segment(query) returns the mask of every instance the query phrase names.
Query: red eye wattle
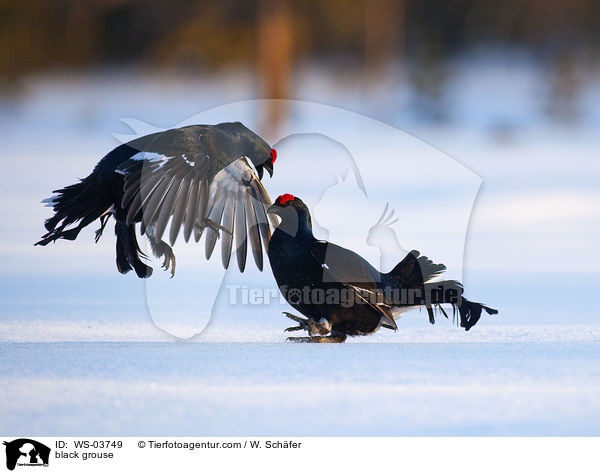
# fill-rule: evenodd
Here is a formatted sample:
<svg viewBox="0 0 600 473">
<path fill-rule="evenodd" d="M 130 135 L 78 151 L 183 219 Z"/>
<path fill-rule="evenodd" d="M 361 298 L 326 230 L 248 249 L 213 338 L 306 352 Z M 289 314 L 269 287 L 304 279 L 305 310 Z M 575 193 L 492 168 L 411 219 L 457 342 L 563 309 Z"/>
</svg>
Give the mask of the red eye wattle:
<svg viewBox="0 0 600 473">
<path fill-rule="evenodd" d="M 278 205 L 283 205 L 287 202 L 289 201 L 293 201 L 295 198 L 293 195 L 289 194 L 283 194 L 276 199 L 276 203 L 280 204 Z"/>
<path fill-rule="evenodd" d="M 275 149 L 271 149 L 270 155 L 271 155 L 271 163 L 272 165 L 275 161 L 277 157 L 277 153 Z"/>
</svg>

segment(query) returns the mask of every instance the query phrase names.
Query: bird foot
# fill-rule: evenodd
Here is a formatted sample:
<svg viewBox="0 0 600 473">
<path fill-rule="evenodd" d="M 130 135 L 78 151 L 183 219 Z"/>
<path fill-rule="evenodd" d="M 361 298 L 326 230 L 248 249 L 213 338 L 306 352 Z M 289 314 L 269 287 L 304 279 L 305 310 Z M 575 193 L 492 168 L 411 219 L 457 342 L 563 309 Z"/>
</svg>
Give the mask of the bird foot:
<svg viewBox="0 0 600 473">
<path fill-rule="evenodd" d="M 162 268 L 166 271 L 170 269 L 171 274 L 171 278 L 174 277 L 175 272 L 176 262 L 175 256 L 171 248 L 167 246 L 168 250 L 165 251 L 164 258 L 162 266 Z"/>
<path fill-rule="evenodd" d="M 283 312 L 284 315 L 298 323 L 298 326 L 294 326 L 286 328 L 285 332 L 297 331 L 301 330 L 305 330 L 309 331 L 310 327 L 309 322 L 310 319 L 297 316 L 292 314 L 288 312 Z"/>
<path fill-rule="evenodd" d="M 311 337 L 319 335 L 323 335 L 324 336 L 330 334 L 332 332 L 332 328 L 330 322 L 323 318 L 317 322 L 311 318 L 305 318 L 297 316 L 287 312 L 282 313 L 299 324 L 296 326 L 288 327 L 285 331 L 287 332 L 303 330 L 306 330 Z"/>
<path fill-rule="evenodd" d="M 176 261 L 174 253 L 172 249 L 168 244 L 161 240 L 157 242 L 151 240 L 151 244 L 152 250 L 155 256 L 159 258 L 164 257 L 162 268 L 166 271 L 170 269 L 171 275 L 171 279 L 175 273 Z"/>
<path fill-rule="evenodd" d="M 285 316 L 298 323 L 298 325 L 286 328 L 284 332 L 290 332 L 294 331 L 305 330 L 309 332 L 309 336 L 305 337 L 289 337 L 285 340 L 297 343 L 343 343 L 347 338 L 345 334 L 342 334 L 333 332 L 329 335 L 326 335 L 331 329 L 329 322 L 323 319 L 318 322 L 316 322 L 310 318 L 306 318 L 294 315 L 288 312 L 282 312 Z"/>
<path fill-rule="evenodd" d="M 333 334 L 328 336 L 319 336 L 297 337 L 289 337 L 285 340 L 292 342 L 297 343 L 341 343 L 345 342 L 346 338 L 345 334 Z"/>
</svg>

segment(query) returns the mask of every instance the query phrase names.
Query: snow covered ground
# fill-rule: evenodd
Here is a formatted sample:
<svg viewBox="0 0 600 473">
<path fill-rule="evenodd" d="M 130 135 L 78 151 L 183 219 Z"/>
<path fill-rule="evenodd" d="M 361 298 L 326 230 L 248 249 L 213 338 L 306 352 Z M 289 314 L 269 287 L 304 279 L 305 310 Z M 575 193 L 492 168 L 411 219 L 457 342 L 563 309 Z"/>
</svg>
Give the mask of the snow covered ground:
<svg viewBox="0 0 600 473">
<path fill-rule="evenodd" d="M 321 159 L 323 141 L 283 143 L 274 179 L 265 181 L 271 195 L 289 191 L 311 195 L 319 225 L 336 241 L 357 248 L 377 265 L 378 247 L 365 245 L 366 236 L 388 199 L 396 199 L 395 211 L 413 224 L 394 227 L 403 248 L 415 247 L 448 265 L 449 272 L 465 282 L 468 296 L 501 309 L 498 317 L 486 317 L 467 334 L 443 319 L 431 328 L 424 313 L 413 311 L 399 320 L 399 332 L 385 331 L 338 346 L 284 344 L 285 304 L 227 305 L 230 288 L 240 284 L 267 290 L 274 287 L 269 271 L 224 275 L 217 301 L 200 299 L 197 291 L 208 288 L 208 278 L 191 273 L 196 246 L 177 245 L 178 274 L 169 284 L 161 273 L 147 287 L 133 276 L 119 276 L 114 266 L 114 241 L 109 227 L 99 245 L 93 245 L 93 228 L 83 232 L 77 242 L 62 242 L 47 248 L 32 247 L 49 212 L 38 203 L 53 190 L 88 174 L 99 158 L 119 142 L 111 134 L 131 132 L 118 120 L 128 116 L 159 127 L 171 127 L 212 107 L 255 98 L 252 78 L 237 71 L 201 80 L 106 73 L 78 76 L 43 77 L 27 83 L 23 97 L 0 101 L 0 126 L 3 149 L 0 191 L 0 435 L 600 435 L 600 317 L 594 301 L 599 282 L 600 180 L 599 137 L 600 83 L 590 81 L 580 90 L 580 121 L 570 125 L 551 123 L 544 114 L 544 72 L 527 60 L 500 60 L 457 64 L 448 86 L 448 122 L 429 123 L 412 111 L 415 98 L 407 85 L 383 80 L 381 88 L 362 95 L 357 84 L 307 69 L 298 74 L 297 98 L 329 104 L 380 118 L 425 141 L 404 134 L 398 156 L 417 159 L 400 167 L 376 134 L 352 152 L 359 158 L 366 149 L 388 172 L 377 174 L 362 168 L 370 200 L 363 202 L 355 184 L 350 192 L 369 216 L 353 221 L 361 230 L 353 233 L 343 226 L 349 195 L 343 183 L 325 195 L 311 179 L 299 179 L 293 157 L 310 148 L 305 159 Z M 164 289 L 184 315 L 168 318 L 149 297 Z M 418 180 L 424 157 L 445 156 L 449 165 L 427 169 L 429 179 Z M 313 131 L 339 132 L 325 114 L 310 121 Z M 201 330 L 190 342 L 176 341 L 172 334 L 188 337 Z M 197 303 L 208 316 L 195 321 Z M 302 126 L 301 114 L 296 113 L 290 126 Z"/>
<path fill-rule="evenodd" d="M 529 327 L 530 336 L 520 342 L 516 331 L 497 330 L 491 338 L 502 341 L 448 342 L 448 330 L 437 334 L 437 341 L 419 331 L 399 334 L 403 343 L 355 343 L 338 346 L 260 342 L 244 343 L 107 342 L 1 343 L 0 383 L 3 387 L 0 408 L 2 435 L 57 435 L 177 435 L 181 436 L 252 435 L 600 435 L 600 338 L 597 328 L 576 330 L 577 336 L 570 341 L 571 330 L 558 325 L 554 329 Z"/>
</svg>

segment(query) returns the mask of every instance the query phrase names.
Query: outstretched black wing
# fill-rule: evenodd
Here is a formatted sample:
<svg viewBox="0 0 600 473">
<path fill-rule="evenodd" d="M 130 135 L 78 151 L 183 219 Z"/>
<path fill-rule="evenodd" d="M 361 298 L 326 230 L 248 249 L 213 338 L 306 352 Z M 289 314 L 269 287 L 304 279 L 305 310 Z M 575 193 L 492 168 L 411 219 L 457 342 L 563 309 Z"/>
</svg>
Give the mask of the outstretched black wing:
<svg viewBox="0 0 600 473">
<path fill-rule="evenodd" d="M 248 239 L 257 266 L 261 271 L 263 267 L 262 245 L 266 246 L 270 238 L 270 230 L 265 210 L 270 204 L 270 199 L 251 165 L 245 157 L 239 157 L 223 167 L 207 154 L 201 142 L 185 143 L 185 151 L 176 149 L 162 153 L 141 151 L 120 165 L 115 171 L 124 176 L 123 193 L 121 207 L 126 214 L 126 223 L 142 222 L 142 232 L 157 240 L 161 240 L 169 225 L 169 242 L 174 244 L 181 230 L 187 243 L 193 231 L 196 243 L 206 232 L 206 257 L 211 258 L 217 237 L 221 237 L 223 267 L 228 268 L 234 241 L 239 269 L 244 272 L 246 262 Z"/>
<path fill-rule="evenodd" d="M 397 326 L 392 314 L 391 306 L 384 301 L 384 295 L 378 285 L 381 277 L 380 273 L 362 257 L 347 249 L 325 241 L 316 241 L 311 250 L 311 254 L 323 268 L 323 282 L 328 283 L 338 283 L 353 294 L 355 301 L 365 307 L 372 313 L 380 317 L 382 326 L 396 330 Z"/>
</svg>

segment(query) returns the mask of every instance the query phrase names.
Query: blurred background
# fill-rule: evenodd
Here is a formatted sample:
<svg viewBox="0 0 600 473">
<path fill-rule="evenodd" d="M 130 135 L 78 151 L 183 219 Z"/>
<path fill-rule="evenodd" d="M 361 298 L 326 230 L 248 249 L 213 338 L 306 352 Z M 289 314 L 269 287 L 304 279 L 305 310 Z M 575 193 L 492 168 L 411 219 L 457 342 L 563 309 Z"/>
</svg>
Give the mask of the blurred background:
<svg viewBox="0 0 600 473">
<path fill-rule="evenodd" d="M 600 5 L 592 0 L 557 1 L 510 0 L 500 3 L 489 0 L 412 1 L 408 0 L 334 1 L 330 2 L 275 0 L 201 2 L 189 1 L 116 0 L 79 2 L 66 0 L 21 2 L 6 0 L 0 1 L 0 88 L 5 107 L 12 103 L 15 107 L 31 93 L 31 78 L 49 81 L 57 75 L 103 74 L 128 75 L 143 83 L 159 74 L 171 74 L 183 81 L 197 81 L 198 88 L 223 78 L 239 77 L 245 86 L 236 92 L 245 97 L 326 99 L 323 82 L 334 84 L 338 93 L 344 90 L 346 108 L 368 108 L 373 115 L 399 125 L 410 118 L 437 123 L 465 121 L 457 107 L 465 109 L 464 96 L 473 85 L 505 95 L 533 75 L 538 79 L 530 101 L 535 101 L 535 120 L 572 124 L 591 118 L 581 103 L 598 71 L 598 48 L 600 44 Z M 524 123 L 518 117 L 529 104 L 513 100 L 511 113 L 492 112 L 483 122 L 499 137 L 505 138 Z M 272 110 L 266 119 L 273 124 L 285 119 L 285 110 Z M 487 108 L 501 97 L 488 95 L 479 108 Z M 372 103 L 377 91 L 386 97 Z M 85 121 L 87 111 L 82 109 L 80 120 Z M 507 68 L 519 76 L 507 77 Z M 94 115 L 94 110 L 87 110 L 88 120 Z"/>
<path fill-rule="evenodd" d="M 463 275 L 470 294 L 504 310 L 494 323 L 597 323 L 599 313 L 589 301 L 597 289 L 600 258 L 597 240 L 600 217 L 600 159 L 600 3 L 592 0 L 506 0 L 502 2 L 482 0 L 260 1 L 221 0 L 217 2 L 117 0 L 91 1 L 60 0 L 23 2 L 0 0 L 0 135 L 2 150 L 0 243 L 2 312 L 8 338 L 20 336 L 9 325 L 19 320 L 46 320 L 49 310 L 57 317 L 80 320 L 84 312 L 94 321 L 127 316 L 146 321 L 142 283 L 131 277 L 120 277 L 113 268 L 114 243 L 108 234 L 99 245 L 92 245 L 91 228 L 75 245 L 63 242 L 50 249 L 33 248 L 49 212 L 38 203 L 52 191 L 88 174 L 100 157 L 119 143 L 115 136 L 132 132 L 120 119 L 127 118 L 143 132 L 172 127 L 205 110 L 233 102 L 267 98 L 293 99 L 327 104 L 363 114 L 407 132 L 452 157 L 484 180 L 470 221 Z M 248 124 L 268 138 L 295 118 L 287 103 L 274 101 Z"/>
</svg>

